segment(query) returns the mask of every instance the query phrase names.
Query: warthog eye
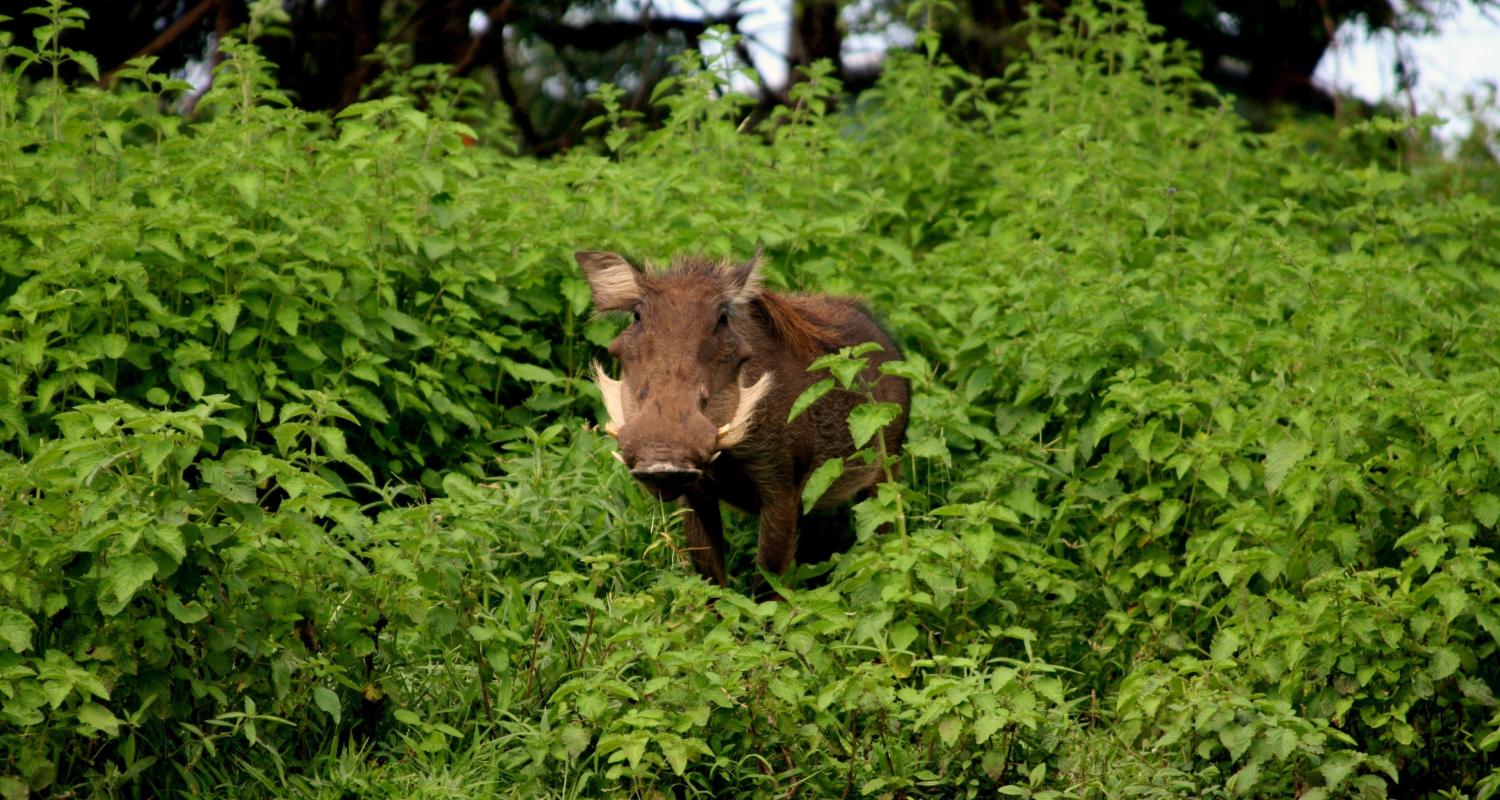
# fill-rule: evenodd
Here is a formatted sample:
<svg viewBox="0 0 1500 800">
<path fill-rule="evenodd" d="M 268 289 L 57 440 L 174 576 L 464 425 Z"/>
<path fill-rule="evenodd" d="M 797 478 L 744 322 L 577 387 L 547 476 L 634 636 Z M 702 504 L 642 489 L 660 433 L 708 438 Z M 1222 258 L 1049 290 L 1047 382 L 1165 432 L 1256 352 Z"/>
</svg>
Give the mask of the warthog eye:
<svg viewBox="0 0 1500 800">
<path fill-rule="evenodd" d="M 720 305 L 717 324 L 720 329 L 727 327 L 729 320 L 729 309 L 727 305 Z"/>
<path fill-rule="evenodd" d="M 640 307 L 641 306 L 637 305 L 631 308 L 631 312 L 633 320 L 633 322 L 638 323 L 641 321 L 641 314 Z"/>
</svg>

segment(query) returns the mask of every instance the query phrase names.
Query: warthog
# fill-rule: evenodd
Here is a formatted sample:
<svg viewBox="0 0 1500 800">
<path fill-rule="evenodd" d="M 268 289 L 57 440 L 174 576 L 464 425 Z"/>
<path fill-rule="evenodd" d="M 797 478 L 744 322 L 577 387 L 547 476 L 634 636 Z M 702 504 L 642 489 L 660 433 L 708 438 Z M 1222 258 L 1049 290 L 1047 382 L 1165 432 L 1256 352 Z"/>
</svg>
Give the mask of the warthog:
<svg viewBox="0 0 1500 800">
<path fill-rule="evenodd" d="M 799 527 L 814 537 L 801 512 L 801 493 L 809 474 L 829 458 L 849 456 L 855 449 L 846 421 L 852 408 L 866 399 L 861 393 L 834 388 L 791 423 L 787 421 L 794 399 L 825 374 L 809 374 L 806 369 L 815 358 L 849 345 L 876 341 L 881 347 L 861 376 L 876 400 L 898 404 L 902 411 L 881 433 L 887 453 L 898 453 L 910 403 L 906 380 L 880 373 L 877 365 L 900 356 L 895 344 L 856 301 L 840 297 L 775 293 L 761 288 L 759 257 L 740 264 L 679 257 L 667 270 L 638 270 L 618 254 L 580 251 L 574 256 L 587 277 L 596 311 L 630 313 L 633 322 L 607 347 L 621 365 L 621 379 L 613 380 L 596 363 L 595 373 L 610 419 L 604 428 L 619 439 L 618 456 L 634 477 L 658 498 L 684 505 L 684 533 L 698 573 L 722 586 L 726 581 L 720 501 L 759 517 L 757 563 L 773 576 L 783 574 L 798 549 Z M 817 504 L 816 510 L 833 509 L 870 490 L 882 475 L 882 468 L 854 458 Z"/>
</svg>

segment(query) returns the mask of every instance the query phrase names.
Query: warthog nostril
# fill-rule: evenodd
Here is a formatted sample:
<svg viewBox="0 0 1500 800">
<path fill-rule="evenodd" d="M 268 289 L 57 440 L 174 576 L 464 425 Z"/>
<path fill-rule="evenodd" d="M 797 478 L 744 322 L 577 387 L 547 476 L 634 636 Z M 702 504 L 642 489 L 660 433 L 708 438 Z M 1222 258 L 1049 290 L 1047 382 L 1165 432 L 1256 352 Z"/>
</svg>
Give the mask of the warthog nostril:
<svg viewBox="0 0 1500 800">
<path fill-rule="evenodd" d="M 637 467 L 631 470 L 632 477 L 663 494 L 678 495 L 700 478 L 702 474 L 701 470 L 683 465 L 659 461 Z"/>
</svg>

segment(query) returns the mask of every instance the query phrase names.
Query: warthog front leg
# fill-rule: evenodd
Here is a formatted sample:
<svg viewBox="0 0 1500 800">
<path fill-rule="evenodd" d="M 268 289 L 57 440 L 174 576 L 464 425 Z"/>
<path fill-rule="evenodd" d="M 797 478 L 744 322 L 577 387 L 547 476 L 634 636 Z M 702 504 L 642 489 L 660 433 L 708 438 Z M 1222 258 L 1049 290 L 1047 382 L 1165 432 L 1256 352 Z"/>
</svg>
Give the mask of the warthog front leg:
<svg viewBox="0 0 1500 800">
<path fill-rule="evenodd" d="M 778 496 L 767 496 L 760 510 L 757 561 L 758 566 L 768 573 L 779 577 L 785 573 L 795 555 L 798 535 L 797 526 L 800 492 Z M 756 594 L 764 599 L 776 599 L 777 595 L 771 591 L 758 580 L 757 584 L 762 584 Z"/>
<path fill-rule="evenodd" d="M 684 532 L 694 565 L 699 574 L 720 586 L 726 585 L 726 580 L 721 513 L 718 500 L 699 491 L 689 491 L 680 501 L 686 509 L 683 519 Z"/>
</svg>

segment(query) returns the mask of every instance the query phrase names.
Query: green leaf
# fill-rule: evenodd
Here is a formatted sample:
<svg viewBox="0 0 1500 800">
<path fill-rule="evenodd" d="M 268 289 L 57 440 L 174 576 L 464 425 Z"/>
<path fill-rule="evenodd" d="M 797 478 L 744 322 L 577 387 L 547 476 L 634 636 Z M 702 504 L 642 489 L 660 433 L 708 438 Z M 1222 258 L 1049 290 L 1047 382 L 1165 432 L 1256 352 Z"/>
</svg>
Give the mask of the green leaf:
<svg viewBox="0 0 1500 800">
<path fill-rule="evenodd" d="M 451 237 L 440 235 L 434 235 L 422 239 L 423 254 L 430 260 L 437 261 L 452 252 L 455 248 L 455 242 Z"/>
<path fill-rule="evenodd" d="M 1472 501 L 1473 512 L 1476 520 L 1485 527 L 1494 529 L 1500 518 L 1500 497 L 1490 493 L 1477 493 Z"/>
<path fill-rule="evenodd" d="M 153 578 L 157 571 L 156 562 L 149 556 L 137 553 L 112 558 L 104 578 L 116 604 L 121 607 L 129 601 L 141 587 Z"/>
<path fill-rule="evenodd" d="M 128 342 L 124 336 L 117 334 L 107 334 L 101 338 L 101 349 L 103 353 L 107 358 L 118 359 L 124 355 L 128 347 Z"/>
<path fill-rule="evenodd" d="M 78 720 L 88 729 L 104 733 L 111 737 L 116 737 L 119 733 L 119 726 L 123 723 L 103 706 L 91 701 L 86 701 L 76 711 Z"/>
<path fill-rule="evenodd" d="M 677 736 L 664 736 L 659 740 L 658 744 L 675 775 L 681 776 L 685 773 L 689 754 L 687 743 Z"/>
<path fill-rule="evenodd" d="M 215 320 L 223 331 L 227 334 L 232 334 L 236 328 L 238 317 L 242 307 L 241 302 L 236 298 L 227 298 L 215 305 L 211 313 Z"/>
<path fill-rule="evenodd" d="M 830 458 L 813 471 L 804 485 L 802 493 L 803 513 L 809 513 L 822 496 L 835 481 L 841 476 L 844 470 L 844 463 L 842 458 Z"/>
<path fill-rule="evenodd" d="M 279 327 L 287 334 L 291 336 L 297 335 L 301 314 L 298 308 L 290 302 L 285 302 L 275 311 L 275 319 Z"/>
<path fill-rule="evenodd" d="M 1215 637 L 1211 647 L 1210 656 L 1214 661 L 1220 661 L 1232 658 L 1241 645 L 1241 637 L 1233 628 L 1223 628 Z"/>
<path fill-rule="evenodd" d="M 980 716 L 975 722 L 973 727 L 976 743 L 981 745 L 989 739 L 1005 725 L 1005 720 L 997 714 L 986 714 Z"/>
<path fill-rule="evenodd" d="M 25 365 L 33 368 L 41 364 L 46 350 L 46 340 L 38 335 L 29 335 L 21 340 L 22 361 Z"/>
<path fill-rule="evenodd" d="M 35 625 L 29 616 L 18 610 L 10 607 L 2 607 L 0 611 L 0 641 L 8 646 L 14 653 L 24 653 L 32 647 L 32 635 Z"/>
<path fill-rule="evenodd" d="M 1364 760 L 1364 754 L 1340 751 L 1331 754 L 1318 769 L 1325 779 L 1325 788 L 1331 791 L 1342 787 L 1352 773 Z"/>
<path fill-rule="evenodd" d="M 560 739 L 569 758 L 576 759 L 588 748 L 592 738 L 588 730 L 576 723 L 570 723 L 563 728 Z"/>
<path fill-rule="evenodd" d="M 69 49 L 65 52 L 67 52 L 68 57 L 81 66 L 89 75 L 92 80 L 98 81 L 100 76 L 98 70 L 97 61 L 94 56 L 86 52 Z"/>
<path fill-rule="evenodd" d="M 157 546 L 170 557 L 177 564 L 181 564 L 186 557 L 186 547 L 180 530 L 172 525 L 160 524 L 149 527 L 146 531 L 146 539 Z"/>
<path fill-rule="evenodd" d="M 948 715 L 941 720 L 938 725 L 938 733 L 944 745 L 952 748 L 957 742 L 962 732 L 962 721 L 957 715 Z"/>
<path fill-rule="evenodd" d="M 888 402 L 867 402 L 859 405 L 850 411 L 848 426 L 856 448 L 862 448 L 873 436 L 896 418 L 903 411 L 899 404 Z"/>
<path fill-rule="evenodd" d="M 833 378 L 826 378 L 812 384 L 795 399 L 791 407 L 788 417 L 787 422 L 791 423 L 796 419 L 812 405 L 835 386 Z"/>
<path fill-rule="evenodd" d="M 1265 485 L 1268 492 L 1276 493 L 1292 468 L 1310 452 L 1310 446 L 1306 441 L 1290 438 L 1283 438 L 1268 450 L 1265 459 Z"/>
<path fill-rule="evenodd" d="M 322 686 L 315 686 L 312 691 L 314 703 L 318 708 L 328 714 L 336 727 L 341 722 L 341 703 L 337 694 L 332 690 Z"/>
<path fill-rule="evenodd" d="M 903 621 L 892 628 L 890 635 L 890 645 L 897 650 L 906 650 L 916 638 L 918 634 L 917 628 L 910 621 Z"/>
<path fill-rule="evenodd" d="M 166 606 L 169 614 L 179 622 L 190 625 L 200 622 L 208 617 L 208 612 L 198 600 L 192 600 L 184 605 L 176 592 L 168 591 L 166 595 Z"/>
<path fill-rule="evenodd" d="M 1460 655 L 1449 647 L 1438 647 L 1432 654 L 1432 658 L 1427 671 L 1434 681 L 1445 679 L 1458 670 L 1462 662 Z"/>
<path fill-rule="evenodd" d="M 1255 737 L 1255 729 L 1250 725 L 1235 724 L 1231 722 L 1218 730 L 1218 738 L 1229 753 L 1231 761 L 1238 761 L 1254 741 Z"/>
<path fill-rule="evenodd" d="M 165 437 L 157 437 L 147 440 L 142 444 L 141 455 L 141 462 L 152 476 L 156 475 L 164 461 L 175 450 L 175 444 L 172 440 Z"/>
<path fill-rule="evenodd" d="M 261 186 L 261 179 L 258 174 L 250 172 L 242 172 L 227 177 L 226 182 L 235 189 L 246 204 L 253 209 L 258 207 L 258 199 Z"/>
<path fill-rule="evenodd" d="M 1229 472 L 1219 463 L 1215 462 L 1203 466 L 1200 471 L 1201 478 L 1206 485 L 1222 498 L 1228 496 L 1229 480 Z"/>
<path fill-rule="evenodd" d="M 520 380 L 535 383 L 552 383 L 558 380 L 557 375 L 548 369 L 532 364 L 504 359 L 502 363 L 507 373 Z"/>
<path fill-rule="evenodd" d="M 188 393 L 189 397 L 195 400 L 201 399 L 206 391 L 206 384 L 203 375 L 196 368 L 179 368 L 173 370 L 178 386 Z"/>
</svg>

